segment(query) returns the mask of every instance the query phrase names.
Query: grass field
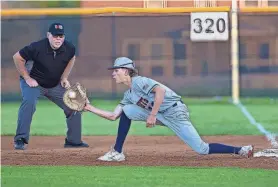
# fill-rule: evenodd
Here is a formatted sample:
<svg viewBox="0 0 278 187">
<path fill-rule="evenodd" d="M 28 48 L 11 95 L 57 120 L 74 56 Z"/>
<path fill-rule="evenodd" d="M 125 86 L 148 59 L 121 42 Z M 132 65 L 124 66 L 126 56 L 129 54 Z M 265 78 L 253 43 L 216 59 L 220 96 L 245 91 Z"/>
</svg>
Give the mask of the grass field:
<svg viewBox="0 0 278 187">
<path fill-rule="evenodd" d="M 45 187 L 56 186 L 70 186 L 74 187 L 95 186 L 101 187 L 105 186 L 114 187 L 129 187 L 134 186 L 147 187 L 152 186 L 163 187 L 176 186 L 174 187 L 195 186 L 212 186 L 219 187 L 223 186 L 240 187 L 238 186 L 250 187 L 275 186 L 277 183 L 277 179 L 278 171 L 263 170 L 257 169 L 223 168 L 200 168 L 164 167 L 126 167 L 122 166 L 110 167 L 33 167 L 4 167 L 2 175 L 4 180 L 2 184 L 4 186 L 18 186 L 22 187 L 37 186 Z"/>
<path fill-rule="evenodd" d="M 206 101 L 194 99 L 183 99 L 188 104 L 190 112 L 191 120 L 201 135 L 260 135 L 261 133 L 254 126 L 250 125 L 247 119 L 237 107 L 227 102 L 225 99 L 221 100 L 208 100 Z M 33 118 L 31 134 L 36 135 L 64 135 L 66 125 L 63 111 L 61 110 L 52 103 L 47 101 L 39 101 L 36 112 Z M 270 102 L 266 99 L 251 102 L 250 100 L 246 100 L 246 107 L 256 120 L 261 123 L 268 130 L 274 132 L 278 132 L 278 126 L 273 124 L 278 121 L 277 110 L 278 102 Z M 83 135 L 116 135 L 117 122 L 112 122 L 101 118 L 91 113 L 84 113 L 83 120 Z M 2 106 L 2 135 L 14 135 L 16 127 L 18 107 L 19 107 L 20 103 L 4 103 Z M 143 122 L 134 122 L 129 133 L 132 135 L 174 135 L 169 129 L 163 127 L 152 129 L 146 129 Z M 96 106 L 108 110 L 113 110 L 117 103 L 116 101 L 92 101 Z"/>
<path fill-rule="evenodd" d="M 258 169 L 220 168 L 198 168 L 176 167 L 135 167 L 125 166 L 115 167 L 101 166 L 81 167 L 70 166 L 66 167 L 30 166 L 19 167 L 15 166 L 2 166 L 2 186 L 9 186 L 92 186 L 185 186 L 251 186 L 275 186 L 278 182 L 277 176 L 278 171 Z M 255 126 L 251 125 L 247 119 L 236 106 L 230 103 L 225 98 L 221 100 L 213 100 L 183 99 L 189 106 L 192 121 L 201 135 L 262 135 Z M 62 111 L 53 104 L 46 101 L 40 101 L 37 106 L 37 110 L 34 116 L 31 131 L 31 135 L 65 135 L 66 127 L 64 115 Z M 245 99 L 243 103 L 256 120 L 264 126 L 267 130 L 277 134 L 278 130 L 277 100 L 261 99 Z M 83 122 L 83 135 L 115 135 L 117 131 L 117 123 L 102 119 L 94 114 L 84 113 Z M 2 135 L 14 135 L 16 127 L 17 113 L 20 103 L 2 103 L 1 120 Z M 146 129 L 144 123 L 140 122 L 134 122 L 130 131 L 130 135 L 174 135 L 171 131 L 164 127 L 158 127 L 151 129 Z M 111 110 L 116 106 L 117 102 L 113 101 L 100 101 L 92 101 L 98 107 Z"/>
</svg>

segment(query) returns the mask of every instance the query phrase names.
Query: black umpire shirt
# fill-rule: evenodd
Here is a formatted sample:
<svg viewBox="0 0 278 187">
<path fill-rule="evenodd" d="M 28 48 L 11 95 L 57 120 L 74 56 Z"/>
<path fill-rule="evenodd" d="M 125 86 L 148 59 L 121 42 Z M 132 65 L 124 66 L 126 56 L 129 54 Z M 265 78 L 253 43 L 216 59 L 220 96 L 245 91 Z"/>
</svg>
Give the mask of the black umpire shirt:
<svg viewBox="0 0 278 187">
<path fill-rule="evenodd" d="M 69 42 L 65 40 L 61 47 L 59 49 L 55 50 L 52 49 L 49 42 L 47 38 L 34 42 L 20 50 L 19 53 L 26 61 L 33 61 L 33 66 L 30 73 L 30 77 L 36 80 L 41 87 L 47 88 L 51 88 L 57 86 L 60 82 L 61 77 L 66 67 L 70 60 L 74 57 L 75 53 L 75 49 L 74 45 Z"/>
</svg>

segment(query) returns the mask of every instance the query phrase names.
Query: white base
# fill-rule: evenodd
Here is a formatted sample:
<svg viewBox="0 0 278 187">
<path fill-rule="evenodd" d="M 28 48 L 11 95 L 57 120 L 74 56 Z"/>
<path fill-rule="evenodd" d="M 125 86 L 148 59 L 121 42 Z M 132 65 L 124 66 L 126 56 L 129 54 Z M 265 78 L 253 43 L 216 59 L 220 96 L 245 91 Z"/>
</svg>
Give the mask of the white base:
<svg viewBox="0 0 278 187">
<path fill-rule="evenodd" d="M 255 155 L 252 156 L 257 157 L 277 157 L 278 159 L 278 149 L 266 149 L 259 152 L 253 154 Z"/>
</svg>

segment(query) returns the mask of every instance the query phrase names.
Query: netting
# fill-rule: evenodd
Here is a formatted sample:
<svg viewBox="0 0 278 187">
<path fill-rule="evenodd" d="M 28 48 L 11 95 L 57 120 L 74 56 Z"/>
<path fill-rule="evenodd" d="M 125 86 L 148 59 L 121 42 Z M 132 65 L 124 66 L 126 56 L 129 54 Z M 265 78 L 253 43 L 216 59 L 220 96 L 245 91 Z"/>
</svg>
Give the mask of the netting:
<svg viewBox="0 0 278 187">
<path fill-rule="evenodd" d="M 66 39 L 70 40 L 77 48 L 77 58 L 75 66 L 70 76 L 72 82 L 81 82 L 88 90 L 92 96 L 109 98 L 121 96 L 125 88 L 115 84 L 111 77 L 111 72 L 106 69 L 112 65 L 115 58 L 121 56 L 131 57 L 135 62 L 140 75 L 150 77 L 163 83 L 184 96 L 231 96 L 231 67 L 230 62 L 231 56 L 230 41 L 212 42 L 190 42 L 190 14 L 160 15 L 112 15 L 79 16 L 53 16 L 2 18 L 2 53 L 1 57 L 2 65 L 2 99 L 14 96 L 18 97 L 20 93 L 18 74 L 12 60 L 13 54 L 24 46 L 45 36 L 49 25 L 56 20 L 65 24 L 66 34 Z M 278 14 L 272 15 L 239 15 L 240 53 L 240 75 L 241 95 L 248 96 L 269 96 L 278 95 L 278 85 L 275 81 L 278 77 Z"/>
<path fill-rule="evenodd" d="M 277 82 L 278 78 L 278 13 L 258 14 L 243 14 L 243 13 L 239 15 L 239 52 L 240 70 L 240 74 L 241 96 L 265 96 L 278 97 L 278 86 Z"/>
</svg>

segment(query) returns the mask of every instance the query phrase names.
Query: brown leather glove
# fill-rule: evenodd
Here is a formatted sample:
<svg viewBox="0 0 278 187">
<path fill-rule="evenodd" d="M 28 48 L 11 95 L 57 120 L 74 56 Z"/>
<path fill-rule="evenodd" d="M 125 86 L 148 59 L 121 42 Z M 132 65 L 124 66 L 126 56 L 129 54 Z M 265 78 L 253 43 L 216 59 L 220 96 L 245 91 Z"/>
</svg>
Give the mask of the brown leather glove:
<svg viewBox="0 0 278 187">
<path fill-rule="evenodd" d="M 67 106 L 71 109 L 75 111 L 83 111 L 83 110 L 85 106 L 89 101 L 87 97 L 86 88 L 78 82 L 72 86 L 66 90 L 66 91 L 63 96 L 63 100 L 66 106 Z"/>
</svg>

